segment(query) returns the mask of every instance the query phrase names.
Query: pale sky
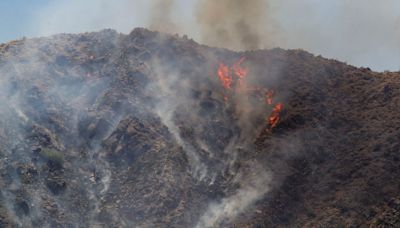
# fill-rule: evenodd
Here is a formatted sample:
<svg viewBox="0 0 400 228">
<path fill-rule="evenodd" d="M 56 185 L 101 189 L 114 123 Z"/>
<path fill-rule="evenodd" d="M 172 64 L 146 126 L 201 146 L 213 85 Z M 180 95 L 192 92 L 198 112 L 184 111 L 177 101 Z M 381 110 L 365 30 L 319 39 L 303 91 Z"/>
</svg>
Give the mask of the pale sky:
<svg viewBox="0 0 400 228">
<path fill-rule="evenodd" d="M 369 67 L 377 71 L 389 70 L 394 71 L 400 71 L 400 0 L 270 0 L 270 7 L 266 9 L 279 31 L 279 39 L 275 40 L 276 46 L 284 48 L 299 48 L 304 49 L 314 54 L 336 59 L 358 66 Z M 148 27 L 151 0 L 30 0 L 0 0 L 0 25 L 2 29 L 0 36 L 0 42 L 5 42 L 25 36 L 34 37 L 60 33 L 74 33 L 90 31 L 96 31 L 106 28 L 112 28 L 124 33 L 129 33 L 134 27 Z M 172 15 L 173 19 L 179 26 L 178 34 L 184 33 L 201 43 L 195 25 L 194 8 L 198 0 L 177 0 Z"/>
</svg>

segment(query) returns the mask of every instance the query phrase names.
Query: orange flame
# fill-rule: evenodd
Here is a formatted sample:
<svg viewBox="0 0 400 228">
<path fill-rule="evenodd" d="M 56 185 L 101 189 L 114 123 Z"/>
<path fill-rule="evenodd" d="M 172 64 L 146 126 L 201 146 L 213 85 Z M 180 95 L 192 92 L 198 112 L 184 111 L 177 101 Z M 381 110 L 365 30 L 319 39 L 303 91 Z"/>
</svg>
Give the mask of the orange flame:
<svg viewBox="0 0 400 228">
<path fill-rule="evenodd" d="M 243 56 L 239 61 L 234 64 L 232 68 L 233 73 L 237 76 L 237 83 L 238 83 L 236 88 L 237 90 L 237 92 L 243 92 L 247 90 L 248 90 L 246 80 L 246 78 L 248 71 L 247 69 L 241 66 L 241 65 L 245 59 Z"/>
<path fill-rule="evenodd" d="M 239 79 L 244 79 L 247 75 L 247 69 L 242 67 L 241 66 L 241 65 L 245 59 L 243 56 L 239 61 L 234 64 L 232 68 L 233 71 Z"/>
<path fill-rule="evenodd" d="M 283 105 L 281 103 L 277 103 L 274 107 L 268 119 L 268 123 L 269 123 L 271 131 L 277 125 L 280 119 L 280 113 L 283 108 Z"/>
<path fill-rule="evenodd" d="M 246 78 L 248 73 L 248 69 L 241 66 L 245 59 L 246 58 L 242 57 L 235 63 L 230 67 L 222 63 L 220 63 L 217 71 L 217 75 L 224 89 L 223 93 L 225 102 L 229 101 L 228 100 L 228 92 L 234 87 L 236 93 L 253 93 L 255 94 L 268 105 L 272 105 L 273 103 L 274 90 L 266 90 L 262 88 L 258 87 L 250 87 L 247 85 Z M 280 120 L 280 114 L 284 106 L 280 103 L 276 103 L 272 111 L 267 120 L 269 127 L 269 131 L 276 127 Z M 231 96 L 232 94 L 230 91 L 229 93 Z"/>
<path fill-rule="evenodd" d="M 226 65 L 220 62 L 217 72 L 218 77 L 222 85 L 225 89 L 229 90 L 233 87 L 232 86 L 234 79 L 233 75 L 237 77 L 237 87 L 236 87 L 238 91 L 243 91 L 247 90 L 247 87 L 245 79 L 247 75 L 248 70 L 240 65 L 244 62 L 244 57 L 242 57 L 238 62 L 234 63 L 233 67 L 229 67 Z"/>
<path fill-rule="evenodd" d="M 274 91 L 272 90 L 268 90 L 266 93 L 266 103 L 269 105 L 271 105 L 273 101 L 273 99 Z"/>
<path fill-rule="evenodd" d="M 230 73 L 229 67 L 221 63 L 220 64 L 217 73 L 219 79 L 221 83 L 225 89 L 231 89 L 232 81 L 232 75 Z"/>
</svg>

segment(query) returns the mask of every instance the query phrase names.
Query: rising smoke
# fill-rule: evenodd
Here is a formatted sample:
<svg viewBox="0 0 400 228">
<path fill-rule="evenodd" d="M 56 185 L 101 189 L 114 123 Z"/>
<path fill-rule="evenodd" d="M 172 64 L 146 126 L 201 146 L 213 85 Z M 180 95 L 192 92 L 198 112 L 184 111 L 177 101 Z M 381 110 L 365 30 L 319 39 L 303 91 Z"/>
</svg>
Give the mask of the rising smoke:
<svg viewBox="0 0 400 228">
<path fill-rule="evenodd" d="M 75 193 L 74 182 L 68 182 L 65 191 L 65 196 L 75 195 L 75 199 L 83 196 L 91 201 L 87 204 L 94 208 L 87 211 L 88 223 L 97 215 L 101 196 L 106 193 L 110 182 L 111 174 L 108 163 L 100 152 L 100 143 L 102 138 L 90 140 L 84 144 L 83 137 L 80 127 L 83 118 L 90 113 L 89 106 L 95 109 L 98 104 L 94 101 L 110 86 L 108 79 L 102 77 L 85 84 L 83 80 L 94 74 L 98 75 L 100 71 L 95 72 L 85 67 L 95 51 L 99 51 L 99 47 L 95 47 L 89 55 L 84 54 L 80 56 L 81 64 L 71 67 L 73 61 L 65 50 L 61 48 L 56 51 L 55 46 L 64 47 L 71 45 L 66 36 L 59 35 L 44 39 L 20 40 L 8 45 L 13 45 L 12 56 L 6 56 L 2 53 L 0 64 L 0 100 L 2 104 L 0 109 L 1 125 L 0 139 L 2 143 L 0 150 L 2 158 L 0 165 L 1 172 L 7 171 L 11 181 L 2 184 L 0 206 L 5 206 L 9 217 L 20 227 L 31 227 L 34 220 L 44 225 L 48 223 L 42 206 L 50 204 L 56 199 L 49 194 L 48 180 L 55 178 L 66 180 L 68 175 L 76 175 L 81 191 Z M 45 171 L 50 163 L 43 157 L 46 152 L 58 157 L 63 167 L 51 172 Z M 80 223 L 71 213 L 71 204 L 73 200 L 59 201 L 58 210 L 69 214 L 71 223 Z M 113 131 L 124 112 L 120 112 L 117 116 L 103 115 L 104 119 L 110 123 L 108 131 Z M 27 180 L 17 169 L 23 170 L 27 167 L 42 178 L 44 183 L 35 181 L 34 176 Z M 105 38 L 111 47 L 115 41 L 112 35 Z M 83 156 L 86 158 L 63 161 L 75 156 Z M 19 205 L 23 205 L 23 215 L 13 212 L 21 210 Z M 103 34 L 98 34 L 97 38 L 102 39 Z M 92 176 L 96 171 L 96 181 Z M 108 137 L 106 132 L 102 137 Z M 55 192 L 56 197 L 60 192 Z"/>
<path fill-rule="evenodd" d="M 150 14 L 149 23 L 149 28 L 153 30 L 164 32 L 172 32 L 177 30 L 177 29 L 172 19 L 173 10 L 174 4 L 174 0 L 156 0 L 152 2 L 151 3 L 150 10 L 152 13 Z"/>
<path fill-rule="evenodd" d="M 314 53 L 348 62 L 360 66 L 368 66 L 375 70 L 400 70 L 399 61 L 400 57 L 399 46 L 400 30 L 399 26 L 400 14 L 400 2 L 396 0 L 387 0 L 384 5 L 379 1 L 372 0 L 367 3 L 363 0 L 345 1 L 292 0 L 288 1 L 270 0 L 252 0 L 248 1 L 232 0 L 213 1 L 209 0 L 165 0 L 149 1 L 139 0 L 135 1 L 123 0 L 111 1 L 99 0 L 77 1 L 60 0 L 51 2 L 38 12 L 31 22 L 31 35 L 37 36 L 65 32 L 73 33 L 97 30 L 105 28 L 114 28 L 121 32 L 128 33 L 135 27 L 149 27 L 172 33 L 186 34 L 200 42 L 209 45 L 241 50 L 260 48 L 279 47 L 295 49 L 301 48 Z"/>
<path fill-rule="evenodd" d="M 234 0 L 222 0 L 220 1 L 207 0 L 203 1 L 199 1 L 196 10 L 196 19 L 200 32 L 201 40 L 205 43 L 213 46 L 244 50 L 252 50 L 274 46 L 273 40 L 276 33 L 273 27 L 273 19 L 269 16 L 268 11 L 269 3 L 265 0 L 252 0 L 248 1 Z"/>
<path fill-rule="evenodd" d="M 175 9 L 180 2 L 175 0 L 159 0 L 151 3 L 149 25 L 151 29 L 173 33 L 178 32 L 189 32 L 189 34 L 198 34 L 200 42 L 213 46 L 239 50 L 251 50 L 269 47 L 273 46 L 277 28 L 274 25 L 273 18 L 269 16 L 268 11 L 269 4 L 267 0 L 253 0 L 249 1 L 231 0 L 211 1 L 213 0 L 197 1 L 194 5 L 194 20 L 190 25 L 185 27 L 185 18 L 173 16 L 177 13 Z"/>
<path fill-rule="evenodd" d="M 193 98 L 191 89 L 196 86 L 182 79 L 185 75 L 176 71 L 172 71 L 161 63 L 154 63 L 152 67 L 157 80 L 156 87 L 160 95 L 157 105 L 154 111 L 161 119 L 187 154 L 192 166 L 193 176 L 199 181 L 204 181 L 209 185 L 214 185 L 216 177 L 209 174 L 215 171 L 222 173 L 228 169 L 234 179 L 233 184 L 241 184 L 233 193 L 221 199 L 217 202 L 211 202 L 204 213 L 199 219 L 198 227 L 220 225 L 222 220 L 233 219 L 270 190 L 272 175 L 260 163 L 251 164 L 248 172 L 232 170 L 232 163 L 236 163 L 238 147 L 243 146 L 240 138 L 231 137 L 224 149 L 218 151 L 213 148 L 204 133 L 207 127 L 200 116 L 201 111 L 198 99 Z M 228 0 L 216 1 L 207 0 L 198 2 L 194 11 L 195 21 L 188 33 L 199 34 L 199 40 L 207 44 L 220 47 L 243 50 L 255 49 L 269 47 L 277 44 L 277 37 L 278 31 L 273 19 L 268 13 L 271 6 L 267 1 L 259 0 L 250 1 Z M 151 15 L 148 23 L 152 29 L 173 32 L 183 29 L 173 16 L 174 12 L 173 7 L 176 3 L 172 0 L 156 1 L 150 6 Z M 77 102 L 65 103 L 70 99 L 60 100 L 67 106 L 73 109 L 73 116 L 77 115 L 77 111 L 85 108 L 89 101 L 82 102 L 81 98 L 74 97 L 75 91 L 79 90 L 79 85 L 73 84 L 68 87 L 63 86 L 60 81 L 50 87 L 47 96 L 63 98 L 68 97 Z M 183 107 L 189 107 L 191 113 L 186 117 L 187 122 L 199 124 L 193 127 L 192 131 L 203 135 L 191 141 L 182 138 L 175 116 Z M 18 93 L 6 102 L 7 107 L 0 110 L 4 112 L 11 112 L 16 114 L 20 122 L 29 122 L 31 117 L 25 114 L 24 108 L 11 99 L 21 99 Z M 2 92 L 10 90 L 11 79 L 3 76 L 1 83 Z M 121 120 L 121 116 L 113 116 L 107 121 L 112 122 L 110 132 L 114 129 L 117 123 Z M 107 191 L 110 179 L 109 174 L 101 178 L 106 182 L 99 193 L 103 193 Z M 244 124 L 248 122 L 247 117 L 238 121 L 244 123 L 238 126 L 244 131 L 252 127 Z M 101 161 L 88 160 L 91 165 L 101 165 L 97 168 L 109 168 Z M 212 167 L 205 163 L 204 154 L 214 158 Z M 46 69 L 45 65 L 27 64 L 30 72 L 38 66 Z M 92 91 L 82 97 L 89 97 L 98 87 L 89 87 Z M 66 73 L 70 75 L 79 74 L 87 69 L 78 69 L 78 73 Z M 105 9 L 96 7 L 96 16 Z M 16 72 L 17 75 L 32 75 L 25 72 Z M 20 71 L 19 65 L 13 65 L 16 71 Z M 99 147 L 98 140 L 92 147 Z M 218 127 L 219 121 L 211 123 Z M 90 191 L 89 196 L 97 198 Z M 222 116 L 228 122 L 232 120 Z M 108 84 L 102 80 L 100 83 Z M 51 23 L 58 26 L 57 22 Z M 97 148 L 92 153 L 97 153 Z M 32 72 L 40 73 L 40 70 Z M 83 168 L 86 164 L 80 164 Z M 74 127 L 78 124 L 74 122 Z M 221 153 L 223 157 L 218 157 Z M 6 191 L 3 195 L 8 195 Z M 114 18 L 115 14 L 111 14 Z"/>
</svg>

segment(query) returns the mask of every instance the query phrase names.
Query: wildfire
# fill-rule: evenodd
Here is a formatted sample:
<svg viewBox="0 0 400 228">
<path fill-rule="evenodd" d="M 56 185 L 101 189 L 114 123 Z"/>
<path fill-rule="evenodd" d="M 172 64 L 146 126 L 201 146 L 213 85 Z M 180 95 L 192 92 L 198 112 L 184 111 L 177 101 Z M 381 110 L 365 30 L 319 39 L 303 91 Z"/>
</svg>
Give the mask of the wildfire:
<svg viewBox="0 0 400 228">
<path fill-rule="evenodd" d="M 238 93 L 243 92 L 244 92 L 250 88 L 247 88 L 246 80 L 247 72 L 248 72 L 247 69 L 242 67 L 241 65 L 244 60 L 244 58 L 243 56 L 240 60 L 233 65 L 232 70 L 237 78 L 237 85 L 236 89 Z"/>
<path fill-rule="evenodd" d="M 246 58 L 242 57 L 235 63 L 230 67 L 222 63 L 219 64 L 217 71 L 217 75 L 221 84 L 224 89 L 223 93 L 226 103 L 228 99 L 227 93 L 232 95 L 232 88 L 237 93 L 253 93 L 262 100 L 268 105 L 272 105 L 273 103 L 274 90 L 267 90 L 257 87 L 252 88 L 247 85 L 246 78 L 248 73 L 248 69 L 241 66 L 245 59 Z M 271 113 L 267 119 L 267 123 L 269 124 L 269 130 L 272 130 L 279 123 L 280 117 L 280 113 L 284 106 L 280 103 L 276 103 Z M 265 98 L 263 98 L 263 94 L 265 94 Z"/>
<path fill-rule="evenodd" d="M 268 119 L 268 122 L 270 126 L 270 130 L 272 130 L 278 123 L 280 119 L 280 113 L 283 108 L 283 105 L 281 103 L 277 103 L 274 107 Z"/>
<path fill-rule="evenodd" d="M 266 93 L 266 103 L 269 105 L 271 105 L 273 102 L 272 98 L 273 100 L 274 91 L 272 90 L 268 90 Z"/>
<path fill-rule="evenodd" d="M 232 75 L 231 75 L 229 67 L 221 63 L 220 64 L 217 72 L 218 78 L 219 76 L 220 81 L 224 88 L 228 90 L 231 89 L 232 80 Z"/>
<path fill-rule="evenodd" d="M 217 75 L 221 83 L 225 90 L 231 90 L 234 82 L 235 81 L 238 83 L 235 83 L 237 93 L 238 92 L 242 92 L 248 90 L 245 78 L 246 78 L 248 70 L 240 65 L 244 62 L 244 58 L 241 58 L 238 62 L 234 63 L 235 64 L 231 67 L 230 67 L 222 63 L 220 63 L 217 71 Z"/>
</svg>

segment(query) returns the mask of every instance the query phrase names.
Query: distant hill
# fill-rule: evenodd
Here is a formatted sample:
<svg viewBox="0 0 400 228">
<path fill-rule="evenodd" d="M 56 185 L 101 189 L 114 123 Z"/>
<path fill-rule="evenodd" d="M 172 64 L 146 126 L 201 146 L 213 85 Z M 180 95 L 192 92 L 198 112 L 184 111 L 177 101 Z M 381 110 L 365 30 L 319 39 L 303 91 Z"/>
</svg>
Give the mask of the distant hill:
<svg viewBox="0 0 400 228">
<path fill-rule="evenodd" d="M 305 51 L 276 49 L 238 52 L 201 45 L 190 39 L 137 28 L 127 35 L 110 30 L 80 34 L 60 34 L 49 37 L 19 40 L 0 45 L 0 227 L 203 227 L 400 227 L 400 154 L 400 72 L 376 73 L 367 68 L 357 68 L 338 61 L 315 56 Z M 277 104 L 282 104 L 282 110 L 276 110 Z M 276 125 L 271 122 L 275 117 Z"/>
</svg>

